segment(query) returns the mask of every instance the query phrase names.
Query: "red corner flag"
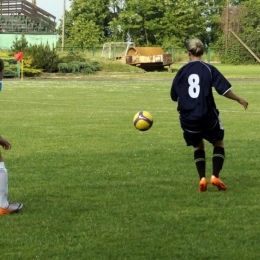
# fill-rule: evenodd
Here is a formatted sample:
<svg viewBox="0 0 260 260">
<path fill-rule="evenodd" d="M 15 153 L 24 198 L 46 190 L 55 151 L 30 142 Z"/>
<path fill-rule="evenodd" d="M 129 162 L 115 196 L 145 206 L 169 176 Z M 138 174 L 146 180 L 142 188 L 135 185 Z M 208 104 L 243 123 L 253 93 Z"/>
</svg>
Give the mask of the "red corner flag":
<svg viewBox="0 0 260 260">
<path fill-rule="evenodd" d="M 18 52 L 20 53 L 14 54 L 14 56 L 16 61 L 20 61 L 23 60 L 23 52 Z"/>
</svg>

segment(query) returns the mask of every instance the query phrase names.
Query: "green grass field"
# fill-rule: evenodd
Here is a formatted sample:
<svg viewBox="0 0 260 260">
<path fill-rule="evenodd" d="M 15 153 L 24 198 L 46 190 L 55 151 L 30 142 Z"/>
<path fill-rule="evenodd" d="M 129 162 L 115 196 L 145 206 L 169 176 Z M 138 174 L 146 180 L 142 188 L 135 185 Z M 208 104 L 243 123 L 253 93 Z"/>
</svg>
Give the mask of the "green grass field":
<svg viewBox="0 0 260 260">
<path fill-rule="evenodd" d="M 8 260 L 48 260 L 131 259 L 142 260 L 163 259 L 248 260 L 260 259 L 260 225 L 259 221 L 260 199 L 259 156 L 260 137 L 259 132 L 260 118 L 259 99 L 260 89 L 259 82 L 247 81 L 232 81 L 234 91 L 249 101 L 249 107 L 246 112 L 237 102 L 215 95 L 225 129 L 226 160 L 220 176 L 229 189 L 225 192 L 218 192 L 215 187 L 209 186 L 207 193 L 198 193 L 198 179 L 193 160 L 193 151 L 191 147 L 186 147 L 182 136 L 175 104 L 170 100 L 169 93 L 171 82 L 170 78 L 162 80 L 113 80 L 109 80 L 85 81 L 69 80 L 5 81 L 0 95 L 1 111 L 1 135 L 12 143 L 12 150 L 3 152 L 5 163 L 9 173 L 9 194 L 14 202 L 24 202 L 24 209 L 18 214 L 0 217 L 1 235 L 0 243 L 1 251 L 1 259 Z M 148 132 L 140 132 L 133 127 L 132 118 L 140 110 L 148 110 L 154 117 L 154 126 Z M 207 177 L 211 176 L 211 162 L 212 148 L 208 143 L 206 147 L 207 161 Z"/>
</svg>

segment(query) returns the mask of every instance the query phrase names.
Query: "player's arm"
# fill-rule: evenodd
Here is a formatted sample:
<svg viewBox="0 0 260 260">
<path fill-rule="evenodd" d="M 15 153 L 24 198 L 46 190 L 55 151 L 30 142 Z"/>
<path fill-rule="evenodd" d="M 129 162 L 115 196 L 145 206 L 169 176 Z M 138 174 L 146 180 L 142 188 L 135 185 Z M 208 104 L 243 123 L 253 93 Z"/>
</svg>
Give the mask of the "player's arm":
<svg viewBox="0 0 260 260">
<path fill-rule="evenodd" d="M 173 101 L 177 101 L 178 99 L 178 95 L 176 90 L 174 86 L 174 85 L 173 83 L 171 90 L 171 94 L 170 92 L 171 96 L 171 97 Z"/>
<path fill-rule="evenodd" d="M 236 101 L 242 105 L 246 110 L 248 106 L 248 102 L 246 101 L 242 98 L 238 96 L 237 96 L 231 89 L 227 91 L 224 95 L 225 97 Z"/>
<path fill-rule="evenodd" d="M 242 98 L 236 95 L 231 89 L 231 85 L 228 81 L 215 67 L 211 66 L 212 73 L 212 77 L 213 81 L 212 80 L 213 85 L 218 93 L 221 95 L 225 96 L 225 97 L 236 101 L 242 105 L 246 110 L 248 106 L 248 102 L 246 101 Z"/>
<path fill-rule="evenodd" d="M 0 137 L 0 145 L 6 150 L 12 149 L 11 148 L 11 144 L 1 136 Z"/>
<path fill-rule="evenodd" d="M 179 81 L 180 75 L 183 69 L 183 68 L 179 70 L 176 75 L 172 83 L 170 94 L 171 95 L 171 99 L 176 102 L 178 101 L 178 96 L 179 98 L 177 91 L 177 86 L 179 85 Z"/>
<path fill-rule="evenodd" d="M 175 79 L 172 83 L 171 93 L 171 97 L 173 101 L 177 101 L 178 99 L 178 94 L 176 90 L 175 83 L 174 85 Z"/>
</svg>

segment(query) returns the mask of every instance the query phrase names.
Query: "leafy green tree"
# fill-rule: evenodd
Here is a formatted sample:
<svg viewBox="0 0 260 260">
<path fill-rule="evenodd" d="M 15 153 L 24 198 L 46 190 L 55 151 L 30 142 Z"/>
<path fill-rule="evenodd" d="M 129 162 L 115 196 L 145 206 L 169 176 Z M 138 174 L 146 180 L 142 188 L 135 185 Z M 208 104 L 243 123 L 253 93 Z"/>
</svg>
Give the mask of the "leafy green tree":
<svg viewBox="0 0 260 260">
<path fill-rule="evenodd" d="M 73 27 L 73 21 L 72 16 L 70 11 L 66 11 L 65 14 L 65 26 L 64 35 L 65 45 L 69 44 L 68 43 L 68 39 L 71 39 L 71 31 Z M 57 29 L 57 33 L 59 36 L 58 42 L 57 43 L 57 47 L 61 47 L 62 43 L 62 39 L 63 23 L 63 19 L 58 20 L 60 21 L 59 27 Z"/>
<path fill-rule="evenodd" d="M 102 34 L 102 32 L 100 32 L 100 28 L 91 20 L 86 20 L 85 18 L 85 14 L 80 14 L 75 21 L 73 26 L 70 32 L 70 36 L 67 41 L 68 45 L 71 46 L 84 48 L 85 47 L 91 47 L 99 45 L 100 41 L 99 40 Z"/>
<path fill-rule="evenodd" d="M 124 38 L 121 22 L 119 17 L 121 12 L 122 11 L 124 6 L 125 0 L 111 0 L 109 9 L 110 11 L 110 20 L 108 23 L 108 35 L 107 40 L 110 41 L 118 41 L 120 42 L 125 41 Z"/>
<path fill-rule="evenodd" d="M 84 47 L 85 46 L 93 46 L 104 42 L 111 32 L 109 28 L 109 23 L 111 20 L 111 13 L 109 8 L 110 0 L 87 0 L 89 1 L 81 0 L 73 0 L 71 5 L 70 18 L 73 25 L 70 30 L 70 34 L 67 41 L 70 43 L 74 43 L 78 46 Z"/>
<path fill-rule="evenodd" d="M 158 31 L 163 29 L 162 19 L 165 11 L 164 4 L 159 1 L 155 0 L 140 1 L 132 0 L 127 0 L 122 11 L 120 12 L 119 17 L 121 29 L 123 33 L 124 41 L 128 41 L 129 40 L 134 41 L 136 45 L 141 46 L 145 45 L 148 46 L 157 44 L 157 39 Z"/>
<path fill-rule="evenodd" d="M 223 32 L 221 26 L 221 16 L 226 7 L 227 1 L 225 0 L 207 0 L 204 5 L 202 9 L 202 15 L 205 17 L 206 21 L 206 32 L 203 37 L 202 41 L 208 46 L 211 47 L 219 47 L 219 42 L 220 38 L 223 34 Z"/>
<path fill-rule="evenodd" d="M 201 0 L 148 0 L 144 1 L 134 0 L 73 0 L 71 6 L 71 11 L 66 13 L 66 17 L 65 44 L 71 46 L 84 48 L 99 45 L 107 41 L 134 41 L 136 45 L 141 46 L 183 47 L 184 42 L 187 38 L 196 37 L 201 39 L 207 46 L 214 47 L 220 47 L 222 43 L 223 33 L 221 26 L 221 16 L 227 4 L 227 0 L 209 0 L 205 1 Z M 236 0 L 234 1 L 229 1 L 230 6 L 235 6 L 239 4 L 245 3 L 252 0 Z M 61 36 L 61 25 L 58 30 Z"/>
<path fill-rule="evenodd" d="M 162 44 L 165 45 L 169 45 L 177 47 L 183 46 L 184 43 L 187 39 L 196 37 L 202 39 L 205 35 L 207 31 L 207 17 L 203 14 L 204 4 L 199 1 L 180 0 L 174 1 L 172 0 L 168 2 L 164 19 L 165 26 L 164 32 L 161 33 L 161 38 L 165 32 L 166 36 Z"/>
<path fill-rule="evenodd" d="M 131 38 L 137 45 L 160 45 L 165 47 L 176 46 L 174 47 L 182 46 L 186 39 L 193 37 L 206 38 L 208 22 L 207 21 L 208 19 L 203 12 L 205 8 L 205 1 L 177 0 L 166 0 L 162 1 L 152 0 L 145 1 L 127 0 L 123 9 L 120 14 L 120 20 L 124 34 L 126 39 Z"/>
</svg>

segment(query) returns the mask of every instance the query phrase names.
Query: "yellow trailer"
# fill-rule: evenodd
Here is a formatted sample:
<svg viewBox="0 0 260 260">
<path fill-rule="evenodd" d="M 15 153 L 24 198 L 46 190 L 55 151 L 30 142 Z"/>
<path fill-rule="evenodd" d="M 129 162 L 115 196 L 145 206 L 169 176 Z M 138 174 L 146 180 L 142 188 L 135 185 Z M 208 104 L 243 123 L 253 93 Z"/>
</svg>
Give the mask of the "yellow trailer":
<svg viewBox="0 0 260 260">
<path fill-rule="evenodd" d="M 126 56 L 121 57 L 121 61 L 124 63 L 131 65 L 140 67 L 148 71 L 161 69 L 165 66 L 169 66 L 168 70 L 170 71 L 171 69 L 172 59 L 172 55 L 170 54 L 164 53 L 164 51 L 159 47 L 132 47 L 127 50 L 127 52 Z"/>
</svg>

